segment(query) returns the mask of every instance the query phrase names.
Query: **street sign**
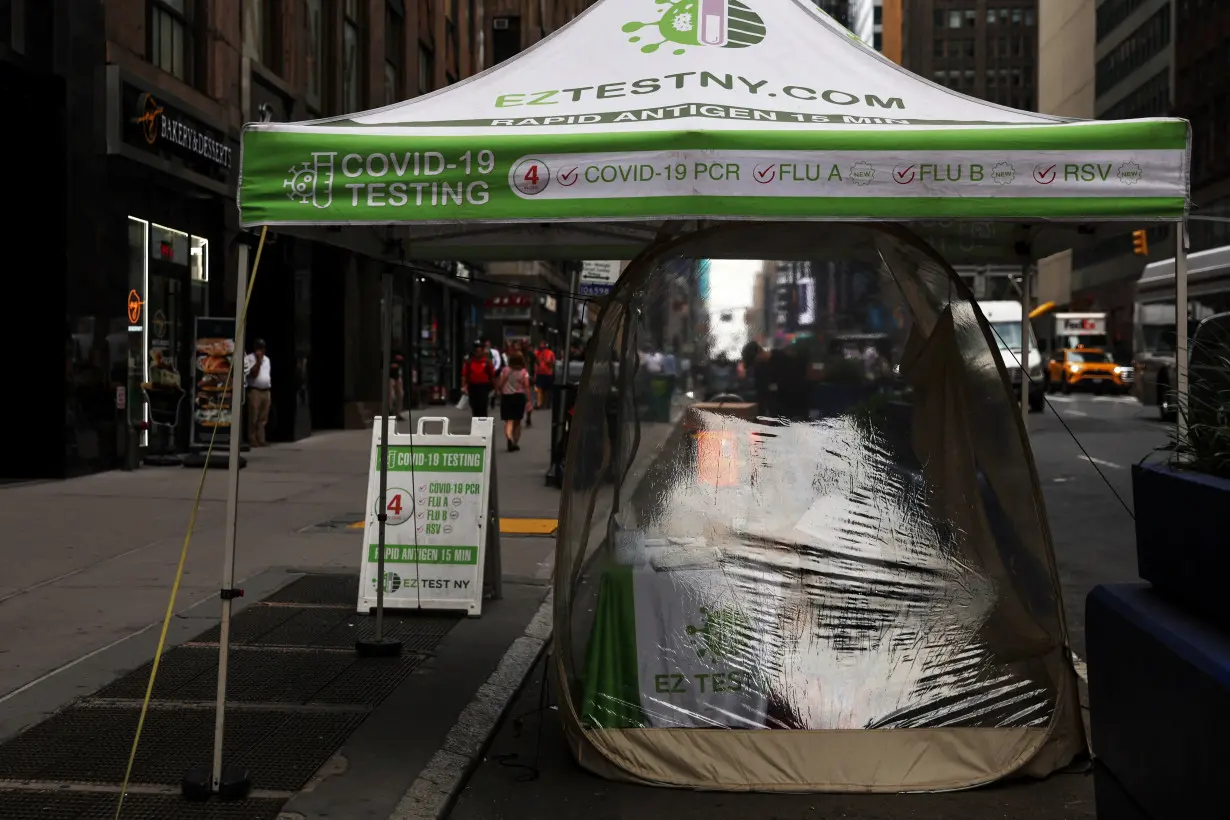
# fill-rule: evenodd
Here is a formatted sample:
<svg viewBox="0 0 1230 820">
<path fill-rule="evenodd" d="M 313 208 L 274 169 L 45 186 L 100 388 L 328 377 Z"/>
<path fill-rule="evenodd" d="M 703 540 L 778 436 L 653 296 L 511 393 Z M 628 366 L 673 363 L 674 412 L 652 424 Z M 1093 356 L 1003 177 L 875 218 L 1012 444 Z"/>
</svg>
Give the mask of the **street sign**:
<svg viewBox="0 0 1230 820">
<path fill-rule="evenodd" d="M 115 408 L 118 410 L 126 410 L 126 388 L 123 386 L 116 386 L 115 403 Z"/>
<path fill-rule="evenodd" d="M 465 610 L 470 616 L 481 616 L 488 522 L 488 513 L 494 421 L 489 418 L 475 419 L 469 435 L 449 435 L 447 418 L 420 418 L 416 434 L 395 432 L 396 419 L 389 419 L 390 436 L 385 497 L 379 498 L 380 479 L 381 419 L 376 418 L 373 426 L 366 519 L 357 610 L 364 614 L 376 607 L 378 564 L 378 514 L 386 514 L 384 604 L 391 609 Z M 444 429 L 440 435 L 423 434 L 424 424 L 441 424 Z"/>
<path fill-rule="evenodd" d="M 608 295 L 617 281 L 624 267 L 624 262 L 616 261 L 585 261 L 580 276 L 578 292 L 583 296 L 600 297 Z"/>
</svg>

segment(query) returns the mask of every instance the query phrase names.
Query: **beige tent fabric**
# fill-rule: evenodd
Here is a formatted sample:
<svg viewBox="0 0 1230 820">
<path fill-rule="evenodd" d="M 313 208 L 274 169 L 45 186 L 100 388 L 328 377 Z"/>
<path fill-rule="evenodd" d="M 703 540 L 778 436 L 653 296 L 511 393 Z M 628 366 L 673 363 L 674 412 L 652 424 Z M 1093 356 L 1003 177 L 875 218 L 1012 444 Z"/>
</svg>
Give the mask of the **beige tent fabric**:
<svg viewBox="0 0 1230 820">
<path fill-rule="evenodd" d="M 1065 766 L 1087 749 L 1047 522 L 1023 424 L 987 328 L 973 307 L 972 298 L 949 266 L 907 232 L 896 226 L 805 226 L 810 242 L 827 230 L 841 230 L 841 241 L 852 244 L 862 232 L 876 249 L 888 281 L 895 282 L 910 317 L 910 332 L 900 363 L 902 378 L 911 385 L 911 439 L 928 489 L 930 514 L 948 524 L 954 534 L 954 561 L 967 565 L 997 591 L 975 638 L 989 662 L 1027 687 L 1049 707 L 1049 722 L 1015 726 L 846 729 L 583 728 L 578 683 L 585 651 L 584 631 L 590 599 L 575 592 L 602 574 L 599 567 L 581 568 L 596 546 L 560 541 L 557 565 L 557 604 L 555 673 L 561 685 L 561 715 L 568 740 L 581 765 L 604 777 L 658 785 L 740 791 L 910 792 L 968 788 L 1015 775 L 1043 777 Z M 625 273 L 616 296 L 642 300 L 659 263 L 675 254 L 701 256 L 678 244 L 641 257 Z M 603 486 L 572 495 L 565 503 L 565 517 L 591 507 L 597 493 L 615 491 Z M 738 242 L 740 228 L 726 227 L 719 241 Z M 633 305 L 621 312 L 632 323 L 640 311 Z M 584 609 L 572 623 L 572 604 Z"/>
</svg>

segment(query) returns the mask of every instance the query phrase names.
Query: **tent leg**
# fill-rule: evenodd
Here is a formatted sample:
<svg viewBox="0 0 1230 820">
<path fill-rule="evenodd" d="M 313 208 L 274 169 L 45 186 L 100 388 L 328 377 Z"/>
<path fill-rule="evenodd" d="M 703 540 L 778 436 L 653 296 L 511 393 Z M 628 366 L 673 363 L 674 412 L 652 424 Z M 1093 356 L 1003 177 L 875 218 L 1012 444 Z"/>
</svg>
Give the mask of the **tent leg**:
<svg viewBox="0 0 1230 820">
<path fill-rule="evenodd" d="M 1187 223 L 1184 221 L 1179 224 L 1179 235 L 1176 242 L 1175 269 L 1176 295 L 1176 399 L 1177 406 L 1176 419 L 1178 441 L 1182 441 L 1186 439 L 1189 378 L 1189 325 L 1190 309 L 1188 303 L 1188 261 L 1187 257 L 1188 245 Z"/>
<path fill-rule="evenodd" d="M 1027 419 L 1029 411 L 1029 401 L 1030 379 L 1029 375 L 1030 359 L 1030 322 L 1029 315 L 1031 310 L 1030 303 L 1030 280 L 1031 266 L 1029 261 L 1022 263 L 1021 276 L 1021 300 L 1022 314 L 1021 325 L 1020 364 L 1021 378 L 1020 401 L 1022 417 Z"/>
<path fill-rule="evenodd" d="M 569 291 L 564 300 L 565 327 L 560 360 L 562 372 L 557 384 L 564 389 L 554 390 L 551 397 L 552 404 L 551 411 L 552 423 L 550 441 L 550 464 L 546 477 L 546 485 L 561 489 L 564 485 L 564 444 L 562 440 L 565 418 L 567 389 L 571 360 L 571 342 L 576 310 L 576 296 L 579 286 L 579 269 L 574 268 L 570 274 Z"/>
<path fill-rule="evenodd" d="M 390 273 L 386 270 L 382 275 L 382 360 L 383 364 L 382 379 L 381 447 L 380 451 L 378 532 L 377 545 L 378 549 L 376 585 L 377 601 L 375 616 L 375 635 L 373 640 L 356 640 L 356 651 L 361 657 L 392 657 L 400 654 L 403 643 L 384 639 L 383 629 L 385 573 L 385 552 L 387 511 L 384 507 L 387 493 L 387 481 L 390 399 L 387 379 L 391 368 L 391 352 L 393 281 Z M 416 517 L 417 511 L 412 508 L 411 515 Z"/>
<path fill-rule="evenodd" d="M 212 791 L 223 800 L 243 800 L 251 790 L 249 771 L 241 766 L 224 766 L 223 753 L 229 658 L 229 634 L 233 600 L 242 595 L 242 590 L 234 589 L 234 569 L 237 533 L 237 516 L 241 439 L 243 427 L 243 384 L 234 382 L 244 378 L 242 367 L 235 367 L 234 357 L 244 357 L 245 334 L 244 311 L 248 280 L 249 246 L 241 242 L 238 247 L 236 303 L 235 348 L 232 366 L 231 422 L 228 445 L 227 498 L 222 578 L 218 676 L 217 681 L 213 754 L 209 788 L 205 789 L 197 770 L 186 772 L 181 787 L 185 798 L 198 799 Z"/>
</svg>

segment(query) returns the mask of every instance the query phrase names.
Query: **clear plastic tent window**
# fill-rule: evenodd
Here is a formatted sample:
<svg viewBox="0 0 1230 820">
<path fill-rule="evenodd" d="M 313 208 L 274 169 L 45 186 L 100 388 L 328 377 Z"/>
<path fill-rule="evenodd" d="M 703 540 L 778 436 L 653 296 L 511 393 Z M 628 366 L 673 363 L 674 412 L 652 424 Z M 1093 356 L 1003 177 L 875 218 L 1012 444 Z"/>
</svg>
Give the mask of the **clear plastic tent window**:
<svg viewBox="0 0 1230 820">
<path fill-rule="evenodd" d="M 557 572 L 557 659 L 581 761 L 605 774 L 673 785 L 759 789 L 915 790 L 960 788 L 1018 772 L 1047 773 L 1084 748 L 1047 525 L 1023 425 L 989 329 L 954 272 L 900 232 L 847 227 L 838 234 L 812 226 L 726 229 L 774 248 L 811 247 L 798 258 L 833 261 L 826 269 L 856 296 L 822 309 L 815 334 L 760 358 L 775 391 L 757 414 L 698 404 L 635 494 L 621 495 L 622 478 L 637 460 L 641 425 L 653 417 L 657 378 L 640 366 L 641 351 L 659 345 L 646 308 L 692 286 L 699 267 L 685 244 L 628 268 L 589 346 L 574 430 Z M 614 502 L 611 522 L 594 522 L 590 514 L 603 494 Z"/>
</svg>

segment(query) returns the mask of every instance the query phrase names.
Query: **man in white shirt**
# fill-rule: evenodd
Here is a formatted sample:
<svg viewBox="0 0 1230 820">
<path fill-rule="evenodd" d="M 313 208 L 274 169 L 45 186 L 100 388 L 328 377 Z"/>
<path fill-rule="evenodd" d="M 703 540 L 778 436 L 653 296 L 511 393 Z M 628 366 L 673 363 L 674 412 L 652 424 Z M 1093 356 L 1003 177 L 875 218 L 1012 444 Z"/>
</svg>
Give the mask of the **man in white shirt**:
<svg viewBox="0 0 1230 820">
<path fill-rule="evenodd" d="M 245 388 L 247 393 L 248 439 L 251 447 L 266 447 L 265 430 L 268 419 L 271 399 L 271 361 L 265 353 L 265 342 L 258 338 L 254 343 L 253 352 L 244 357 Z"/>
</svg>

